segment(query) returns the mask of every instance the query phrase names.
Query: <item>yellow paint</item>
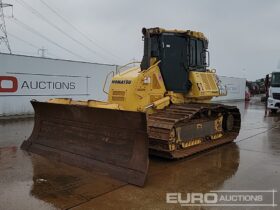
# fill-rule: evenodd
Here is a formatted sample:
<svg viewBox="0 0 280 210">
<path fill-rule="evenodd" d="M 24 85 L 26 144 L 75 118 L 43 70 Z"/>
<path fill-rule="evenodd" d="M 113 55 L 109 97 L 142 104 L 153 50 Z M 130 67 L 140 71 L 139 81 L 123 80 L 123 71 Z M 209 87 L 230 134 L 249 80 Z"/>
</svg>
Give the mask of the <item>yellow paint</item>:
<svg viewBox="0 0 280 210">
<path fill-rule="evenodd" d="M 182 142 L 181 145 L 182 148 L 185 148 L 197 145 L 202 143 L 202 140 L 200 139 L 196 139 L 194 140 L 189 141 L 185 142 Z"/>
<path fill-rule="evenodd" d="M 148 108 L 152 108 L 161 109 L 169 105 L 170 101 L 170 98 L 165 96 L 166 91 L 160 71 L 158 64 L 160 62 L 157 62 L 148 69 L 143 71 L 141 71 L 139 67 L 135 67 L 122 73 L 115 76 L 112 80 L 109 92 L 108 99 L 108 103 L 117 103 L 126 110 L 131 111 L 137 111 L 146 112 Z"/>
<path fill-rule="evenodd" d="M 223 134 L 222 133 L 218 133 L 213 135 L 212 135 L 209 137 L 213 140 L 219 139 L 219 138 L 223 137 Z"/>
<path fill-rule="evenodd" d="M 176 139 L 176 130 L 173 128 L 172 128 L 169 135 L 169 140 L 171 141 L 175 141 Z"/>
<path fill-rule="evenodd" d="M 210 100 L 214 97 L 220 95 L 219 87 L 218 87 L 217 83 L 216 74 L 213 72 L 209 71 L 205 72 L 201 72 L 191 71 L 189 75 L 189 78 L 192 84 L 191 90 L 189 91 L 185 97 L 186 98 L 192 101 L 198 101 L 203 100 L 206 102 Z"/>
<path fill-rule="evenodd" d="M 169 151 L 174 151 L 176 149 L 176 145 L 174 144 L 169 144 Z"/>
<path fill-rule="evenodd" d="M 95 107 L 107 109 L 112 109 L 121 110 L 125 110 L 118 104 L 116 104 L 103 102 L 91 100 L 88 101 L 88 106 L 91 107 Z"/>
<path fill-rule="evenodd" d="M 48 103 L 61 104 L 70 104 L 72 100 L 71 98 L 53 98 L 55 99 L 50 99 L 49 98 Z"/>
<path fill-rule="evenodd" d="M 57 98 L 53 99 L 49 99 L 48 102 L 51 103 L 57 104 L 72 105 L 82 106 L 86 106 L 94 108 L 115 109 L 120 110 L 125 110 L 118 104 L 114 104 L 100 101 L 90 100 L 86 101 L 82 101 L 72 100 L 71 98 L 65 99 L 67 98 Z"/>
<path fill-rule="evenodd" d="M 222 130 L 222 128 L 223 116 L 218 117 L 215 121 L 215 130 L 219 132 L 223 131 Z"/>
<path fill-rule="evenodd" d="M 163 98 L 153 102 L 152 104 L 154 108 L 158 109 L 162 109 L 169 105 L 170 103 L 170 98 L 171 97 L 167 96 Z"/>
<path fill-rule="evenodd" d="M 191 36 L 195 38 L 203 40 L 207 40 L 207 39 L 202 32 L 193 31 L 189 30 L 176 30 L 178 29 L 169 30 L 157 27 L 155 28 L 150 28 L 146 30 L 148 30 L 150 34 L 154 34 L 167 33 L 179 33 L 186 36 Z"/>
<path fill-rule="evenodd" d="M 191 71 L 189 79 L 193 85 L 188 94 L 181 93 L 167 92 L 165 88 L 158 64 L 157 62 L 148 69 L 141 72 L 140 68 L 135 67 L 120 74 L 115 76 L 112 80 L 109 93 L 108 100 L 109 103 L 114 103 L 118 104 L 126 110 L 146 112 L 147 108 L 162 109 L 171 103 L 176 104 L 194 102 L 208 103 L 214 96 L 219 96 L 219 90 L 216 79 L 216 75 L 213 71 L 199 72 Z"/>
</svg>

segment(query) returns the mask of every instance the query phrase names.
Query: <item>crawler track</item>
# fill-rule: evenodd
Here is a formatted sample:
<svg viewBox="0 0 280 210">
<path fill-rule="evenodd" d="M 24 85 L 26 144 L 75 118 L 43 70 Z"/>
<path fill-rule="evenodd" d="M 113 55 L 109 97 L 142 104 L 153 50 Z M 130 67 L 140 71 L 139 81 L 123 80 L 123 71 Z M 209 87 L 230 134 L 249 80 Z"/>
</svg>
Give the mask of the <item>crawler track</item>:
<svg viewBox="0 0 280 210">
<path fill-rule="evenodd" d="M 149 139 L 149 144 L 150 154 L 163 157 L 165 158 L 174 159 L 182 158 L 213 147 L 233 141 L 238 136 L 241 122 L 240 117 L 240 113 L 237 107 L 233 106 L 228 106 L 220 104 L 214 104 L 193 103 L 189 104 L 174 105 L 147 116 L 147 127 Z M 218 122 L 219 117 L 222 117 L 222 121 Z M 226 120 L 231 118 L 228 125 Z"/>
</svg>

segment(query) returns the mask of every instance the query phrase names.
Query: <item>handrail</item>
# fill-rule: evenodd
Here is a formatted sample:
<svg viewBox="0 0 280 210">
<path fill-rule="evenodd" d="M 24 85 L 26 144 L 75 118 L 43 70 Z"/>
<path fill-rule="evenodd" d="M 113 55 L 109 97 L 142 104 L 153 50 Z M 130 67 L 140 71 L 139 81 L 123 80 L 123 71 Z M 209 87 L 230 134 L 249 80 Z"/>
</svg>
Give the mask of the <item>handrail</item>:
<svg viewBox="0 0 280 210">
<path fill-rule="evenodd" d="M 129 63 L 128 63 L 118 68 L 117 68 L 116 72 L 118 73 L 116 74 L 119 74 L 121 69 L 131 64 L 140 63 L 142 62 L 138 61 L 134 61 Z"/>
<path fill-rule="evenodd" d="M 115 73 L 116 72 L 112 71 L 108 73 L 105 80 L 103 87 L 103 92 L 108 95 L 110 93 L 105 90 L 108 78 L 111 74 L 112 74 L 114 78 Z"/>
</svg>

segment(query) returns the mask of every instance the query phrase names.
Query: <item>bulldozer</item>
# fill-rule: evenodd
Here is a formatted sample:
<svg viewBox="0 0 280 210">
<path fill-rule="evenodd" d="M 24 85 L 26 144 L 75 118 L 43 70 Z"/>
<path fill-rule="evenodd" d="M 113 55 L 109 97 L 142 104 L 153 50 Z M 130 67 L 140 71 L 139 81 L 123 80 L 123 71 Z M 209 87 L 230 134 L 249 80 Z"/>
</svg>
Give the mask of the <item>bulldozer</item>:
<svg viewBox="0 0 280 210">
<path fill-rule="evenodd" d="M 122 181 L 139 186 L 143 186 L 147 177 L 149 162 L 149 155 L 153 155 L 168 159 L 180 159 L 232 141 L 238 136 L 241 123 L 240 113 L 238 107 L 214 103 L 210 102 L 212 98 L 226 94 L 216 74 L 216 70 L 209 68 L 208 40 L 203 33 L 189 30 L 169 30 L 158 28 L 142 28 L 144 44 L 144 54 L 140 66 L 134 66 L 113 76 L 110 83 L 107 102 L 94 100 L 79 101 L 68 98 L 54 98 L 45 102 L 31 101 L 35 112 L 35 120 L 33 132 L 29 138 L 23 142 L 21 148 L 27 151 L 83 168 L 98 170 Z"/>
</svg>

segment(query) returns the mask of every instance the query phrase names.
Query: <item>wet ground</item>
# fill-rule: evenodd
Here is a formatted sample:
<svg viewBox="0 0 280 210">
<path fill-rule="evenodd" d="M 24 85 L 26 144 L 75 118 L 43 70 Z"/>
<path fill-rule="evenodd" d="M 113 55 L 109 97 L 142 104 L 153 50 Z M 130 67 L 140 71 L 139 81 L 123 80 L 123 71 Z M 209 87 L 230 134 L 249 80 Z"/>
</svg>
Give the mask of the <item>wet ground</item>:
<svg viewBox="0 0 280 210">
<path fill-rule="evenodd" d="M 167 161 L 156 158 L 151 158 L 148 178 L 144 188 L 133 186 L 113 179 L 103 174 L 91 172 L 56 162 L 50 161 L 37 155 L 29 154 L 19 149 L 20 143 L 30 135 L 33 125 L 33 119 L 9 120 L 0 121 L 0 210 L 21 209 L 19 210 L 48 209 L 149 209 L 217 209 L 218 207 L 182 207 L 178 204 L 166 204 L 166 193 L 175 192 L 187 193 L 194 192 L 205 193 L 215 190 L 280 190 L 280 115 L 264 117 L 264 107 L 256 98 L 249 103 L 239 102 L 234 104 L 240 108 L 242 115 L 242 128 L 239 137 L 232 143 L 214 149 L 179 161 Z M 271 209 L 274 207 L 236 207 L 236 209 Z M 275 204 L 280 204 L 279 191 L 275 196 Z M 273 209 L 280 209 L 279 205 Z M 219 207 L 219 209 L 224 209 L 227 207 Z"/>
</svg>

